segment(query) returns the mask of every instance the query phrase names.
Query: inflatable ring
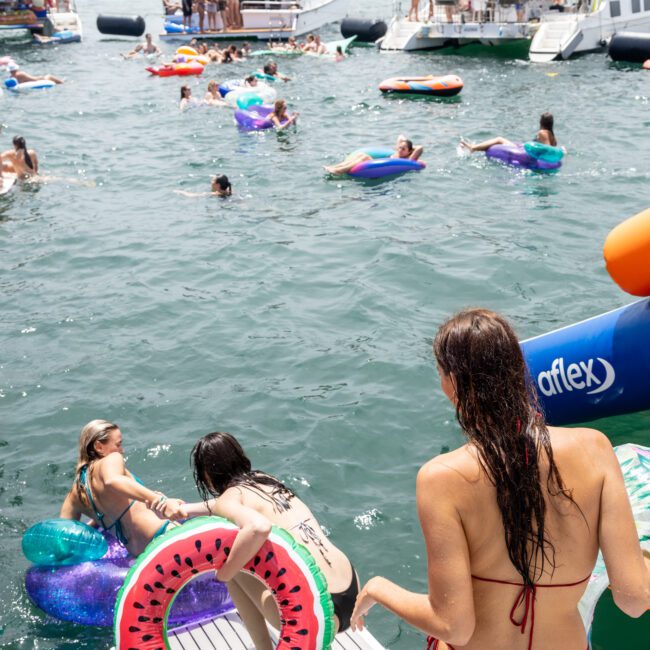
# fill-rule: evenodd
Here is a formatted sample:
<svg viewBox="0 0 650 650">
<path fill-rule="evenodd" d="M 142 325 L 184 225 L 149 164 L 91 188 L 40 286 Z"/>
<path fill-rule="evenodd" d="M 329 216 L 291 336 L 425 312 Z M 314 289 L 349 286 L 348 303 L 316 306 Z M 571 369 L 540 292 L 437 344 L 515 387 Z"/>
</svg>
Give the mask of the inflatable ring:
<svg viewBox="0 0 650 650">
<path fill-rule="evenodd" d="M 497 144 L 490 147 L 485 152 L 487 157 L 511 166 L 540 172 L 556 170 L 560 168 L 562 164 L 561 159 L 564 154 L 562 150 L 557 147 L 552 147 L 531 142 L 523 144 L 519 143 L 511 144 Z M 536 147 L 545 147 L 543 151 Z M 551 154 L 550 149 L 557 150 Z M 532 152 L 532 154 L 528 152 L 528 147 Z M 554 160 L 550 159 L 553 156 Z"/>
<path fill-rule="evenodd" d="M 239 530 L 233 523 L 219 517 L 199 517 L 176 528 L 150 543 L 129 572 L 118 595 L 114 627 L 116 650 L 150 650 L 169 647 L 166 640 L 167 619 L 170 607 L 178 591 L 198 574 L 218 570 L 225 562 Z M 319 650 L 329 647 L 334 637 L 333 606 L 325 578 L 312 555 L 285 530 L 275 527 L 256 555 L 245 565 L 244 570 L 256 575 L 274 594 L 283 620 L 278 650 L 287 650 L 298 647 L 308 650 Z"/>
<path fill-rule="evenodd" d="M 258 105 L 254 105 L 244 109 L 236 109 L 234 112 L 235 121 L 239 128 L 245 131 L 255 131 L 275 128 L 274 122 L 268 117 L 274 110 L 274 106 Z M 284 124 L 286 120 L 281 123 Z"/>
<path fill-rule="evenodd" d="M 242 95 L 252 93 L 260 97 L 265 104 L 271 104 L 277 99 L 277 94 L 276 89 L 264 83 L 259 83 L 255 86 L 240 86 L 235 88 L 227 93 L 224 98 L 228 105 L 234 108 L 237 106 L 237 101 Z"/>
<path fill-rule="evenodd" d="M 56 84 L 52 81 L 43 79 L 41 80 L 18 83 L 15 78 L 11 77 L 4 80 L 4 84 L 7 89 L 14 92 L 21 92 L 27 90 L 39 90 L 53 88 Z"/>
<path fill-rule="evenodd" d="M 25 589 L 31 601 L 47 614 L 59 620 L 76 624 L 109 627 L 113 625 L 117 595 L 128 572 L 135 560 L 115 537 L 105 532 L 97 532 L 108 549 L 100 560 L 84 561 L 78 564 L 58 566 L 31 566 L 25 574 Z M 187 625 L 232 610 L 233 605 L 225 585 L 217 580 L 210 574 L 205 574 L 182 591 L 174 601 L 168 622 L 172 626 Z M 81 556 L 78 540 L 66 534 L 65 546 L 77 546 L 76 555 Z M 32 533 L 43 533 L 44 529 L 37 524 Z M 46 543 L 40 534 L 44 547 L 52 547 L 52 542 Z M 51 532 L 52 524 L 50 520 L 46 528 Z M 60 529 L 55 537 L 62 537 Z"/>
<path fill-rule="evenodd" d="M 425 163 L 415 160 L 391 157 L 394 153 L 394 149 L 388 148 L 367 147 L 353 152 L 353 154 L 359 153 L 363 153 L 371 157 L 371 160 L 362 161 L 354 166 L 347 174 L 356 178 L 374 179 L 403 173 L 411 171 L 420 171 L 426 167 Z"/>
<path fill-rule="evenodd" d="M 177 47 L 176 54 L 179 55 L 184 55 L 195 56 L 199 55 L 198 51 L 194 48 L 189 46 L 182 46 L 178 48 Z"/>
<path fill-rule="evenodd" d="M 385 93 L 419 94 L 443 97 L 449 97 L 460 93 L 463 88 L 463 82 L 457 75 L 450 75 L 435 77 L 430 75 L 426 77 L 398 77 L 385 80 L 379 85 L 379 90 Z"/>
</svg>

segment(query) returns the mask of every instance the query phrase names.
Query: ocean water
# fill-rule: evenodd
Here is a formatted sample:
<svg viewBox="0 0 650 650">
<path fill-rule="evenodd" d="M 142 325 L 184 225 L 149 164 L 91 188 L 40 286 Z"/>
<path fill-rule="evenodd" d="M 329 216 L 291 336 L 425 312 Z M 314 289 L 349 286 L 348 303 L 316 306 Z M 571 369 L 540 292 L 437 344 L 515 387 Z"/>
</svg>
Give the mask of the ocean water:
<svg viewBox="0 0 650 650">
<path fill-rule="evenodd" d="M 440 390 L 431 353 L 431 340 L 442 319 L 464 306 L 483 305 L 507 314 L 525 338 L 632 302 L 607 276 L 600 250 L 611 227 L 650 205 L 650 76 L 639 69 L 613 65 L 602 53 L 540 67 L 515 59 L 415 53 L 381 54 L 372 48 L 355 48 L 341 65 L 307 58 L 280 61 L 292 81 L 278 87 L 290 106 L 301 113 L 297 128 L 284 133 L 240 134 L 227 110 L 214 108 L 178 112 L 179 87 L 185 82 L 201 97 L 209 80 L 243 76 L 257 61 L 213 68 L 196 80 L 150 78 L 142 60 L 124 61 L 119 58 L 134 42 L 100 37 L 94 25 L 97 12 L 131 14 L 136 10 L 125 0 L 83 2 L 84 43 L 53 48 L 5 47 L 29 71 L 65 76 L 67 83 L 48 92 L 0 96 L 3 149 L 20 133 L 38 153 L 46 182 L 21 187 L 0 200 L 0 538 L 0 648 L 109 648 L 111 632 L 48 621 L 27 599 L 22 585 L 27 563 L 20 550 L 21 535 L 32 523 L 56 515 L 72 479 L 79 430 L 89 419 L 106 418 L 121 424 L 130 468 L 152 487 L 188 499 L 195 499 L 188 454 L 198 436 L 219 428 L 237 434 L 257 466 L 277 475 L 296 489 L 352 560 L 363 580 L 380 573 L 415 591 L 426 589 L 426 568 L 414 501 L 416 470 L 430 458 L 463 442 L 451 409 Z M 526 174 L 456 152 L 460 136 L 476 139 L 499 135 L 524 140 L 534 136 L 541 111 L 554 112 L 557 138 L 570 152 L 560 173 L 552 175 Z M 392 143 L 401 132 L 425 146 L 426 171 L 378 183 L 326 179 L 321 168 L 361 146 Z M 376 87 L 387 76 L 430 73 L 460 74 L 466 87 L 456 99 L 436 100 L 383 97 Z M 379 609 L 369 617 L 370 629 L 385 646 L 397 650 L 420 647 L 422 635 Z M 650 413 L 598 422 L 615 444 L 631 441 L 650 444 Z M 183 196 L 173 191 L 206 192 L 213 173 L 227 173 L 235 186 L 232 199 Z M 137 7 L 154 33 L 159 31 L 158 1 L 144 0 Z M 358 13 L 389 17 L 390 5 L 361 0 Z M 339 38 L 333 25 L 322 32 L 325 39 Z"/>
</svg>

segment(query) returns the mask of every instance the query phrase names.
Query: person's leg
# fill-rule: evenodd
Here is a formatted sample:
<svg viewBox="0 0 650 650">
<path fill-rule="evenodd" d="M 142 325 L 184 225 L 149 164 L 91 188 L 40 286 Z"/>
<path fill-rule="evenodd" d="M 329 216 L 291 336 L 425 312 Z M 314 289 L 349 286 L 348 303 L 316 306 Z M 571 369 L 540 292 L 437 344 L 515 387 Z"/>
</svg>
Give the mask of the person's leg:
<svg viewBox="0 0 650 650">
<path fill-rule="evenodd" d="M 247 578 L 251 578 L 265 590 L 264 586 L 256 579 L 241 573 L 228 583 L 228 591 L 257 650 L 273 650 L 274 647 L 269 634 L 265 617 L 261 611 L 261 594 L 257 594 L 256 585 L 248 585 Z M 248 591 L 242 584 L 247 585 Z"/>
<path fill-rule="evenodd" d="M 494 145 L 508 145 L 512 144 L 510 141 L 502 137 L 497 137 L 475 144 L 471 143 L 462 139 L 461 140 L 460 145 L 468 149 L 472 153 L 480 151 L 485 151 L 489 148 Z"/>
<path fill-rule="evenodd" d="M 349 156 L 343 161 L 335 165 L 329 166 L 324 166 L 325 171 L 329 173 L 338 175 L 347 173 L 356 165 L 367 160 L 371 160 L 373 158 L 367 154 L 359 152 Z"/>
<path fill-rule="evenodd" d="M 51 81 L 55 83 L 56 84 L 60 84 L 65 83 L 60 79 L 52 75 L 48 74 L 43 77 L 43 79 Z"/>
</svg>

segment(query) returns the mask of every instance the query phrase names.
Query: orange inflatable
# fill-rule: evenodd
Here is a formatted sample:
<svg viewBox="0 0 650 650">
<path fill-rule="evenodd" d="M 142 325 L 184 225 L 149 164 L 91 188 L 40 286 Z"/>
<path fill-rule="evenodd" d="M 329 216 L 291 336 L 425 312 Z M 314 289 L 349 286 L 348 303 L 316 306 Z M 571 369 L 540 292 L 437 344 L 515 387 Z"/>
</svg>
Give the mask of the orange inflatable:
<svg viewBox="0 0 650 650">
<path fill-rule="evenodd" d="M 650 296 L 650 209 L 646 209 L 615 227 L 609 234 L 605 243 L 603 252 L 608 272 L 614 281 L 625 291 L 636 296 Z"/>
<path fill-rule="evenodd" d="M 463 82 L 457 75 L 450 75 L 435 77 L 430 75 L 421 77 L 402 77 L 392 78 L 385 80 L 380 84 L 379 89 L 383 92 L 421 94 L 436 96 L 452 96 L 457 94 L 463 89 Z"/>
</svg>

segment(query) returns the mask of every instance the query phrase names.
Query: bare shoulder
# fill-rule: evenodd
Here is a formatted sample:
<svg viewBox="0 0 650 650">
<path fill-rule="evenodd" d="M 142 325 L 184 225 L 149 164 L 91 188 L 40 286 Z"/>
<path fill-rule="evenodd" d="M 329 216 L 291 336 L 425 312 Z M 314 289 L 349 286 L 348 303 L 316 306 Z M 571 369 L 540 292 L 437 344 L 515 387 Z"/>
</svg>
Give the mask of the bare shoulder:
<svg viewBox="0 0 650 650">
<path fill-rule="evenodd" d="M 612 444 L 604 433 L 596 429 L 579 427 L 573 428 L 548 427 L 548 429 L 554 451 L 576 453 L 580 451 L 588 453 L 594 453 L 607 454 L 612 452 Z"/>
<path fill-rule="evenodd" d="M 475 454 L 470 449 L 468 445 L 464 445 L 458 449 L 439 455 L 430 460 L 421 467 L 418 473 L 417 481 L 418 485 L 430 487 L 434 485 L 438 488 L 453 489 L 459 482 L 466 483 L 469 477 L 476 477 L 478 470 L 478 465 Z"/>
</svg>

